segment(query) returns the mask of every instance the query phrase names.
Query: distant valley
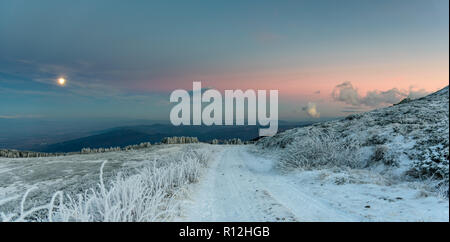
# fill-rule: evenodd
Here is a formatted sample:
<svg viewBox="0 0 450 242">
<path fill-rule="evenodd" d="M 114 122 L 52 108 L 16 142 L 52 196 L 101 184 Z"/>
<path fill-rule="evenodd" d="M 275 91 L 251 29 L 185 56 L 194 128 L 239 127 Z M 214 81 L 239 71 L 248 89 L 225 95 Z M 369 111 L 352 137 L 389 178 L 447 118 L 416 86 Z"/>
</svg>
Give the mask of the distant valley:
<svg viewBox="0 0 450 242">
<path fill-rule="evenodd" d="M 80 132 L 81 135 L 67 134 L 61 135 L 54 139 L 53 143 L 49 137 L 50 142 L 28 144 L 21 146 L 18 144 L 12 147 L 14 149 L 35 151 L 44 152 L 72 152 L 79 151 L 83 148 L 119 147 L 123 147 L 144 142 L 152 142 L 150 143 L 160 142 L 164 137 L 179 136 L 189 136 L 196 137 L 202 142 L 208 142 L 214 139 L 225 140 L 227 139 L 238 138 L 244 141 L 252 140 L 258 137 L 258 126 L 251 126 L 247 125 L 241 126 L 174 126 L 170 124 L 158 123 L 153 124 L 118 126 L 106 129 L 98 129 L 94 131 L 86 132 Z M 279 125 L 278 132 L 297 127 L 301 127 L 310 125 L 314 123 L 310 121 L 298 122 L 279 121 Z M 1 148 L 11 148 L 4 143 Z"/>
</svg>

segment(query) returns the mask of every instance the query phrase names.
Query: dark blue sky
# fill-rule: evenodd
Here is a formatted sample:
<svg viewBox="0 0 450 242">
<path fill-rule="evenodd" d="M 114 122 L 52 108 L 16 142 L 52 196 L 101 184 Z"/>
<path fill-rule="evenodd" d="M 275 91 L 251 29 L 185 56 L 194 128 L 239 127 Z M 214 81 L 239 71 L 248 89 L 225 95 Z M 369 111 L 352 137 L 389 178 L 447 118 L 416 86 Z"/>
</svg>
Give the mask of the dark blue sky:
<svg viewBox="0 0 450 242">
<path fill-rule="evenodd" d="M 128 118 L 167 119 L 169 110 L 168 95 L 173 89 L 190 87 L 193 81 L 203 80 L 206 86 L 221 89 L 280 89 L 280 118 L 293 119 L 306 119 L 308 114 L 298 111 L 309 102 L 316 102 L 323 116 L 336 116 L 343 115 L 336 106 L 342 107 L 330 98 L 331 90 L 341 82 L 350 81 L 362 92 L 395 88 L 407 90 L 411 87 L 433 91 L 448 83 L 448 19 L 448 0 L 361 0 L 277 1 L 66 1 L 35 1 L 1 0 L 0 5 L 0 118 L 37 117 L 60 118 Z M 64 76 L 68 81 L 65 87 L 57 86 L 55 80 Z"/>
</svg>

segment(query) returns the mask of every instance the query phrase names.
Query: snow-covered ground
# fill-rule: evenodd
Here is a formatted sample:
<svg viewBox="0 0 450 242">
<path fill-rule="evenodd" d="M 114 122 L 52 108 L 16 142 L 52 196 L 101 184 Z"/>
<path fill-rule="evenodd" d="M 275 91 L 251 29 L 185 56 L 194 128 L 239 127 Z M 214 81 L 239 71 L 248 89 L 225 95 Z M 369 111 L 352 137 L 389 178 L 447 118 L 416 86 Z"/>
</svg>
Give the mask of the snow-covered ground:
<svg viewBox="0 0 450 242">
<path fill-rule="evenodd" d="M 189 184 L 198 181 L 202 169 L 206 168 L 211 153 L 216 149 L 204 144 L 193 144 L 189 145 L 162 145 L 144 149 L 115 152 L 40 158 L 0 158 L 0 221 L 47 221 L 52 219 L 59 221 L 163 221 L 174 215 L 176 209 L 184 191 L 188 188 Z M 39 208 L 39 210 L 28 215 L 26 213 Z M 54 213 L 50 214 L 48 210 L 54 208 Z M 63 204 L 59 194 L 63 195 Z M 163 211 L 170 209 L 175 211 Z M 26 217 L 20 215 L 25 213 Z"/>
<path fill-rule="evenodd" d="M 255 145 L 214 145 L 200 144 L 193 147 L 209 151 L 212 155 L 208 167 L 200 171 L 198 180 L 183 187 L 183 195 L 176 197 L 179 207 L 169 219 L 177 221 L 449 221 L 449 200 L 427 192 L 419 182 L 404 182 L 394 184 L 376 172 L 362 169 L 322 169 L 316 170 L 283 172 L 276 167 L 278 155 L 263 152 Z M 193 145 L 163 145 L 136 151 L 44 158 L 0 159 L 0 202 L 0 212 L 7 213 L 18 212 L 21 199 L 26 190 L 34 186 L 39 188 L 32 192 L 25 202 L 25 209 L 38 206 L 49 202 L 54 192 L 61 191 L 71 195 L 81 194 L 90 188 L 96 188 L 101 163 L 108 159 L 104 169 L 105 180 L 109 181 L 118 174 L 125 172 L 130 178 L 135 174 L 130 171 L 143 169 L 156 159 L 166 159 L 167 155 L 186 152 L 185 147 Z M 166 221 L 169 217 L 164 217 L 156 221 Z"/>
<path fill-rule="evenodd" d="M 362 170 L 337 171 L 330 169 L 282 173 L 275 168 L 276 159 L 255 154 L 255 146 L 224 146 L 205 176 L 193 189 L 191 197 L 186 206 L 184 216 L 177 219 L 181 221 L 449 221 L 449 203 L 447 199 L 426 194 L 417 183 L 403 183 L 395 185 L 387 183 L 381 176 Z"/>
<path fill-rule="evenodd" d="M 21 197 L 26 191 L 32 187 L 38 187 L 36 194 L 30 194 L 30 199 L 34 199 L 37 204 L 48 201 L 53 193 L 60 190 L 72 193 L 78 193 L 95 186 L 98 182 L 100 166 L 104 161 L 108 161 L 108 165 L 104 167 L 104 178 L 108 179 L 121 170 L 129 170 L 143 165 L 147 161 L 151 161 L 165 154 L 178 151 L 180 146 L 155 146 L 148 149 L 136 150 L 124 152 L 94 153 L 96 154 L 34 158 L 0 158 L 0 201 L 6 198 L 17 197 Z"/>
</svg>

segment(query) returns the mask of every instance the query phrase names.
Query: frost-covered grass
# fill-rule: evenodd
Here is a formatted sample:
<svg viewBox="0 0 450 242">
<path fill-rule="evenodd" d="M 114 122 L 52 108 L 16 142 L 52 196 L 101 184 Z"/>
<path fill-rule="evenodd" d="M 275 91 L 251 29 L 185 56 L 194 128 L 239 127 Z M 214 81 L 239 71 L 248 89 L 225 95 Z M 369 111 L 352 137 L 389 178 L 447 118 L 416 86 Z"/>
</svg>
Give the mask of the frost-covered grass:
<svg viewBox="0 0 450 242">
<path fill-rule="evenodd" d="M 354 168 L 360 168 L 360 145 L 357 140 L 342 140 L 333 133 L 319 132 L 310 128 L 303 136 L 297 136 L 293 138 L 292 143 L 286 146 L 285 150 L 281 153 L 280 162 L 278 166 L 282 169 L 302 168 L 309 169 L 320 167 L 325 167 L 346 166 Z"/>
<path fill-rule="evenodd" d="M 351 168 L 366 169 L 378 172 L 390 179 L 401 181 L 420 181 L 433 187 L 434 191 L 441 196 L 448 197 L 449 173 L 449 94 L 448 87 L 426 97 L 396 105 L 360 114 L 354 114 L 340 120 L 316 124 L 306 127 L 288 130 L 273 137 L 263 138 L 256 143 L 261 148 L 278 151 L 279 157 L 277 167 L 283 170 L 323 168 Z"/>
<path fill-rule="evenodd" d="M 107 162 L 102 163 L 99 176 L 99 184 L 77 195 L 69 195 L 61 191 L 55 192 L 49 203 L 25 209 L 28 195 L 36 190 L 35 186 L 27 190 L 20 203 L 20 211 L 16 213 L 0 212 L 2 221 L 167 221 L 176 216 L 185 192 L 189 184 L 197 182 L 203 169 L 207 167 L 211 150 L 193 146 L 187 146 L 182 151 L 170 154 L 162 159 L 156 159 L 139 168 L 136 172 L 121 172 L 107 184 L 103 176 L 104 167 L 109 166 Z"/>
</svg>

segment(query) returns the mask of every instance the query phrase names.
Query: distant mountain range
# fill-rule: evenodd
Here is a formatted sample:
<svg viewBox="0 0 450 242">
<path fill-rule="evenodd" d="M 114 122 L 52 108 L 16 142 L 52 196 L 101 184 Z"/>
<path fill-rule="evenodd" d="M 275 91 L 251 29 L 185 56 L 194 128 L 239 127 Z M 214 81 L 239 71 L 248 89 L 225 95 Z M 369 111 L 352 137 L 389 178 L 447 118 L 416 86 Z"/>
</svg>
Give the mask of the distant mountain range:
<svg viewBox="0 0 450 242">
<path fill-rule="evenodd" d="M 15 149 L 25 151 L 38 151 L 49 145 L 99 134 L 105 133 L 105 129 L 110 129 L 116 127 L 143 125 L 150 125 L 158 123 L 168 124 L 168 122 L 157 120 L 134 120 L 98 118 L 89 119 L 83 118 L 51 119 L 53 118 L 0 118 L 0 127 L 2 127 L 0 134 L 0 149 Z"/>
<path fill-rule="evenodd" d="M 246 125 L 242 126 L 174 126 L 170 124 L 153 124 L 151 125 L 141 125 L 117 127 L 99 131 L 92 135 L 47 145 L 43 145 L 33 148 L 33 151 L 48 152 L 70 152 L 79 151 L 83 148 L 122 147 L 143 142 L 152 142 L 150 143 L 160 142 L 164 137 L 179 136 L 188 136 L 197 137 L 202 142 L 208 142 L 214 139 L 224 140 L 225 139 L 238 138 L 245 141 L 257 138 L 259 127 Z M 314 122 L 302 122 L 294 123 L 280 121 L 278 132 L 293 128 L 307 126 Z"/>
</svg>

